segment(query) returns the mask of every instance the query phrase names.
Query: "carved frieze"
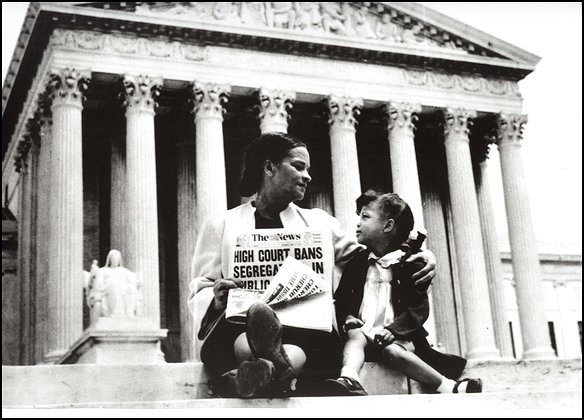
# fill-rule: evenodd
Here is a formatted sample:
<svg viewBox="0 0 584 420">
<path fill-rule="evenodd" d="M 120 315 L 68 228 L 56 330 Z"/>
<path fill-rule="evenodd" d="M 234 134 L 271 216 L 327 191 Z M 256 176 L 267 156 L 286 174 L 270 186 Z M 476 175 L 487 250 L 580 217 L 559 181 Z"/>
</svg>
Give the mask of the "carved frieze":
<svg viewBox="0 0 584 420">
<path fill-rule="evenodd" d="M 378 3 L 326 2 L 150 2 L 136 3 L 134 11 L 137 15 L 152 16 L 164 16 L 198 22 L 280 29 L 379 41 L 388 44 L 401 44 L 451 50 L 466 54 L 482 54 L 487 53 L 478 46 L 469 43 L 435 26 L 430 25 L 392 9 L 390 5 Z"/>
<path fill-rule="evenodd" d="M 174 59 L 192 61 L 204 61 L 206 57 L 206 49 L 200 46 L 185 44 L 177 41 L 173 41 L 138 38 L 130 36 L 118 34 L 106 34 L 89 31 L 74 31 L 59 29 L 55 29 L 52 35 L 51 44 L 54 48 L 73 50 L 92 51 L 99 51 L 127 55 L 135 55 L 145 57 L 167 58 Z"/>
<path fill-rule="evenodd" d="M 463 92 L 467 92 L 501 96 L 508 96 L 521 97 L 517 83 L 506 80 L 489 79 L 477 76 L 449 74 L 428 71 L 412 70 L 403 69 L 402 72 L 404 81 L 413 86 L 425 86 L 442 89 Z"/>
</svg>

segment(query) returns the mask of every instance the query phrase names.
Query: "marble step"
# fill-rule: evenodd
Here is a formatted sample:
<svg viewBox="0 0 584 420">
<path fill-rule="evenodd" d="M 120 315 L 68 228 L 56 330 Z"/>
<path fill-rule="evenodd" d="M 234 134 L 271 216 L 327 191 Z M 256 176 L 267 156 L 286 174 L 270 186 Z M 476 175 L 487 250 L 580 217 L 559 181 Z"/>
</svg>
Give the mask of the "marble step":
<svg viewBox="0 0 584 420">
<path fill-rule="evenodd" d="M 223 404 L 230 406 L 241 400 L 212 398 L 207 382 L 208 377 L 201 363 L 181 363 L 175 364 L 141 365 L 55 365 L 33 366 L 2 366 L 2 407 L 78 406 L 114 406 L 128 404 L 159 405 L 163 407 L 169 404 L 214 406 Z M 568 393 L 579 390 L 581 399 L 582 380 L 581 359 L 573 360 L 532 361 L 506 361 L 470 363 L 463 376 L 483 378 L 485 393 L 504 395 L 543 393 L 549 392 Z M 363 371 L 363 385 L 371 396 L 396 396 L 408 394 L 421 394 L 426 391 L 416 383 L 397 373 L 373 363 L 367 363 Z M 282 404 L 277 400 L 266 400 L 274 404 Z M 293 398 L 284 401 L 297 401 Z"/>
</svg>

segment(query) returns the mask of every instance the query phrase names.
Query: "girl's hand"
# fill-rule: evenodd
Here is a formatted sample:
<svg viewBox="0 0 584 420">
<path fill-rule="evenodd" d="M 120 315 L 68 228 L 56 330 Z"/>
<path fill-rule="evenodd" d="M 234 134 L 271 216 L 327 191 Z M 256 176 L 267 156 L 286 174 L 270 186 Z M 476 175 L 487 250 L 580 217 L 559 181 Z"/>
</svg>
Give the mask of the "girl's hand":
<svg viewBox="0 0 584 420">
<path fill-rule="evenodd" d="M 353 329 L 362 327 L 364 325 L 363 321 L 351 315 L 348 315 L 346 319 L 344 324 L 343 327 L 345 333 L 350 330 Z"/>
</svg>

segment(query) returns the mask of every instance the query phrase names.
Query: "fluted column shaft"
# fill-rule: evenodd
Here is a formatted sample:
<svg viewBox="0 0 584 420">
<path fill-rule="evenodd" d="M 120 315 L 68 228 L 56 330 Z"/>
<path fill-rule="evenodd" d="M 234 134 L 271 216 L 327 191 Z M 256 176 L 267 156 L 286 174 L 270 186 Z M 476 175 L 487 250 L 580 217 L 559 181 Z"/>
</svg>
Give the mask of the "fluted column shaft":
<svg viewBox="0 0 584 420">
<path fill-rule="evenodd" d="M 295 92 L 290 92 L 286 91 L 261 88 L 258 93 L 260 111 L 258 116 L 260 120 L 260 129 L 261 133 L 274 132 L 280 132 L 287 133 L 289 115 L 288 111 L 292 108 L 292 104 L 296 97 Z"/>
<path fill-rule="evenodd" d="M 177 145 L 177 205 L 178 227 L 178 260 L 179 282 L 179 309 L 181 340 L 182 360 L 186 361 L 193 360 L 193 340 L 196 333 L 196 328 L 193 324 L 192 316 L 186 304 L 189 295 L 190 269 L 197 236 L 196 221 L 195 161 L 193 157 L 195 153 L 194 142 L 182 142 Z"/>
<path fill-rule="evenodd" d="M 421 105 L 402 103 L 390 103 L 388 106 L 389 122 L 388 131 L 391 165 L 391 169 L 393 192 L 399 194 L 409 205 L 413 213 L 415 223 L 413 228 L 419 230 L 424 229 L 424 221 L 421 195 L 415 148 L 414 137 L 415 123 L 417 119 L 416 113 L 421 111 Z"/>
<path fill-rule="evenodd" d="M 82 333 L 82 304 L 83 292 L 82 288 L 83 260 L 83 191 L 82 150 L 82 94 L 90 74 L 67 69 L 52 72 L 50 84 L 52 91 L 52 113 L 51 194 L 49 206 L 50 218 L 48 233 L 49 250 L 48 255 L 49 280 L 48 285 L 49 320 L 48 325 L 48 351 L 47 360 L 51 362 L 63 355 Z"/>
<path fill-rule="evenodd" d="M 43 363 L 48 350 L 48 337 L 47 333 L 48 317 L 48 272 L 49 244 L 50 204 L 49 198 L 52 197 L 51 188 L 53 184 L 51 180 L 51 154 L 52 132 L 50 113 L 50 104 L 45 102 L 45 117 L 40 120 L 40 151 L 39 149 L 36 189 L 37 202 L 36 223 L 36 245 L 35 270 L 36 276 L 35 324 L 35 352 L 34 359 L 37 364 Z"/>
<path fill-rule="evenodd" d="M 111 142 L 110 203 L 110 249 L 116 249 L 121 251 L 122 255 L 127 255 L 126 244 L 123 242 L 127 235 L 126 225 L 127 226 L 126 218 L 127 214 L 126 207 L 126 173 L 125 150 L 124 144 L 121 139 L 117 137 L 112 137 Z"/>
<path fill-rule="evenodd" d="M 227 201 L 224 148 L 223 129 L 223 105 L 227 100 L 230 90 L 230 86 L 224 86 L 194 82 L 193 87 L 194 100 L 193 105 L 194 120 L 196 128 L 196 209 L 197 227 L 200 227 L 209 216 L 213 216 L 227 209 Z"/>
<path fill-rule="evenodd" d="M 20 322 L 19 365 L 26 365 L 33 364 L 34 358 L 34 311 L 35 291 L 34 278 L 31 274 L 34 262 L 34 256 L 32 230 L 34 226 L 34 198 L 33 187 L 34 187 L 36 152 L 30 148 L 35 148 L 32 143 L 32 137 L 38 135 L 31 132 L 31 126 L 37 126 L 31 118 L 27 125 L 28 132 L 18 146 L 17 170 L 20 174 L 20 185 L 18 222 L 18 269 L 20 284 Z"/>
<path fill-rule="evenodd" d="M 542 288 L 539 262 L 524 171 L 521 155 L 521 142 L 523 135 L 523 128 L 528 119 L 523 115 L 500 115 L 498 122 L 499 129 L 498 137 L 504 193 L 512 258 L 513 271 L 516 288 L 517 302 L 524 350 L 523 357 L 527 359 L 547 357 L 553 357 L 553 350 L 551 349 L 544 309 L 545 305 Z"/>
<path fill-rule="evenodd" d="M 349 232 L 354 232 L 356 223 L 356 213 L 355 201 L 361 193 L 361 189 L 356 140 L 356 118 L 359 114 L 363 103 L 362 99 L 345 97 L 330 96 L 328 100 L 329 114 L 329 129 L 332 169 L 334 209 L 335 216 Z"/>
<path fill-rule="evenodd" d="M 434 313 L 438 346 L 443 348 L 448 353 L 460 354 L 460 346 L 454 292 L 451 276 L 446 229 L 444 218 L 444 212 L 439 194 L 430 192 L 425 195 L 424 216 L 429 222 L 427 244 L 428 248 L 433 251 L 436 257 L 436 279 L 432 284 L 432 301 L 434 309 Z"/>
<path fill-rule="evenodd" d="M 467 347 L 466 357 L 470 359 L 489 358 L 495 358 L 500 355 L 495 346 L 488 287 L 486 280 L 486 271 L 481 240 L 480 222 L 474 185 L 467 124 L 469 119 L 477 115 L 473 112 L 459 109 L 450 109 L 446 111 L 445 128 L 445 145 L 448 173 L 448 178 L 454 226 L 454 236 L 457 253 L 457 260 L 461 282 L 461 290 Z"/>
<path fill-rule="evenodd" d="M 128 233 L 126 245 L 128 250 L 127 267 L 141 276 L 142 282 L 143 307 L 139 315 L 150 319 L 156 326 L 160 325 L 159 277 L 158 232 L 156 164 L 155 145 L 155 126 L 154 122 L 156 99 L 163 80 L 141 76 L 137 77 L 125 76 L 123 80 L 127 121 L 126 132 L 126 194 Z"/>
<path fill-rule="evenodd" d="M 479 164 L 479 172 L 475 181 L 477 194 L 483 244 L 489 289 L 491 306 L 496 344 L 503 357 L 513 357 L 513 352 L 511 343 L 507 317 L 506 312 L 507 308 L 502 277 L 501 260 L 498 244 L 498 237 L 495 224 L 495 219 L 493 210 L 488 172 L 488 153 Z"/>
</svg>

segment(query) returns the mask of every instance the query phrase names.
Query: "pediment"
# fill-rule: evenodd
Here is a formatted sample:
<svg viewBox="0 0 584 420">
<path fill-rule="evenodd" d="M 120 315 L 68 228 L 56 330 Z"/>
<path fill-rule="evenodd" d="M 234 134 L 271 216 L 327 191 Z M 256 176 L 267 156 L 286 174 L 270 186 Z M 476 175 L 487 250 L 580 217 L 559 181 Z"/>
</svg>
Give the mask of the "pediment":
<svg viewBox="0 0 584 420">
<path fill-rule="evenodd" d="M 129 12 L 142 17 L 156 17 L 209 25 L 214 28 L 245 29 L 260 29 L 267 35 L 281 36 L 302 34 L 317 43 L 325 39 L 329 42 L 358 42 L 361 48 L 370 48 L 374 50 L 384 47 L 460 56 L 496 58 L 533 66 L 539 61 L 538 57 L 478 30 L 471 28 L 463 23 L 416 3 L 360 2 L 132 2 L 102 2 L 98 3 L 74 3 L 78 6 Z"/>
</svg>

